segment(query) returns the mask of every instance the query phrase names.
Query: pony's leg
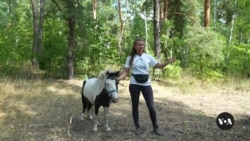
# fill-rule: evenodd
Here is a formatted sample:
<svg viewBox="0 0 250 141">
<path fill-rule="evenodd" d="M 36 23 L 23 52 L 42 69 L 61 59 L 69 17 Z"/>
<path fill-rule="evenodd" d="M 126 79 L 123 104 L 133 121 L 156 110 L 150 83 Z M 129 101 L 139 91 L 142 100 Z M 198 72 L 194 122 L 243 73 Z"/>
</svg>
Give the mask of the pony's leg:
<svg viewBox="0 0 250 141">
<path fill-rule="evenodd" d="M 88 111 L 88 118 L 91 120 L 93 120 L 93 111 L 94 107 L 93 109 L 92 104 L 88 105 L 90 106 L 87 111 Z"/>
<path fill-rule="evenodd" d="M 104 107 L 104 112 L 105 126 L 104 124 L 105 128 L 106 131 L 111 131 L 111 130 L 108 124 L 109 120 L 108 119 L 109 111 L 109 107 Z"/>
<path fill-rule="evenodd" d="M 87 106 L 86 114 L 86 118 L 88 118 L 90 113 L 89 108 L 88 106 L 90 105 Z"/>
<path fill-rule="evenodd" d="M 90 113 L 91 112 L 87 109 L 85 117 L 88 119 Z"/>
<path fill-rule="evenodd" d="M 80 114 L 80 119 L 78 120 L 83 121 L 84 120 L 84 116 L 85 110 L 87 106 L 86 98 L 83 96 L 83 92 L 82 95 L 82 106 L 83 110 L 81 116 Z"/>
<path fill-rule="evenodd" d="M 88 111 L 87 109 L 86 115 L 87 119 L 92 120 L 93 120 L 92 112 L 93 114 L 92 109 L 91 107 Z"/>
<path fill-rule="evenodd" d="M 83 112 L 80 116 L 79 120 L 82 121 L 84 120 L 84 114 Z"/>
<path fill-rule="evenodd" d="M 99 121 L 98 111 L 99 107 L 95 106 L 93 106 L 93 109 L 95 109 L 95 115 L 94 126 L 93 131 L 98 131 L 98 126 L 99 124 L 98 119 Z"/>
</svg>

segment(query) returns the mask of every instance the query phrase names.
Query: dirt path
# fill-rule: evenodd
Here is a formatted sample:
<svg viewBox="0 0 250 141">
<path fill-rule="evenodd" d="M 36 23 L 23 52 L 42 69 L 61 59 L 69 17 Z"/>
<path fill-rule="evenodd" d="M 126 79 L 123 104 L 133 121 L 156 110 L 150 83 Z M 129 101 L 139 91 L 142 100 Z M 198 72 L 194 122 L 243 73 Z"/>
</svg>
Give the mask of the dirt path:
<svg viewBox="0 0 250 141">
<path fill-rule="evenodd" d="M 161 128 L 166 134 L 162 137 L 158 137 L 152 134 L 151 131 L 152 130 L 149 116 L 144 100 L 141 95 L 140 102 L 140 106 L 139 108 L 141 124 L 144 132 L 141 136 L 137 136 L 133 133 L 134 129 L 133 124 L 130 105 L 131 105 L 128 90 L 128 80 L 123 82 L 124 87 L 120 86 L 119 90 L 120 100 L 118 104 L 112 104 L 110 108 L 110 126 L 113 130 L 109 133 L 107 133 L 100 127 L 101 130 L 96 133 L 93 133 L 91 128 L 93 123 L 87 120 L 82 122 L 78 122 L 78 117 L 74 117 L 73 119 L 71 131 L 73 140 L 144 140 L 148 141 L 157 140 L 170 140 L 176 141 L 180 140 L 189 141 L 198 140 L 196 141 L 204 140 L 213 141 L 217 140 L 238 141 L 245 141 L 250 140 L 250 103 L 249 105 L 250 97 L 250 93 L 248 92 L 227 91 L 219 88 L 198 88 L 196 94 L 183 94 L 180 89 L 173 84 L 153 82 L 152 85 L 154 91 L 155 103 L 158 115 L 158 121 Z M 216 117 L 223 112 L 230 112 L 234 117 L 235 123 L 232 129 L 224 131 L 218 128 L 216 124 Z"/>
<path fill-rule="evenodd" d="M 140 98 L 139 110 L 140 116 L 140 123 L 143 130 L 143 134 L 139 136 L 134 134 L 134 128 L 131 111 L 131 102 L 128 90 L 129 83 L 128 80 L 120 82 L 125 86 L 119 86 L 119 102 L 110 106 L 110 115 L 109 117 L 111 132 L 105 132 L 103 125 L 103 109 L 100 109 L 100 121 L 99 131 L 94 133 L 92 130 L 93 126 L 93 122 L 89 120 L 78 121 L 82 110 L 80 91 L 81 93 L 82 80 L 76 80 L 69 81 L 61 80 L 44 80 L 34 81 L 20 80 L 10 81 L 11 80 L 0 81 L 0 88 L 1 92 L 0 99 L 0 141 L 7 141 L 20 140 L 27 141 L 102 141 L 106 140 L 111 141 L 156 141 L 160 140 L 167 141 L 250 141 L 250 90 L 247 82 L 236 86 L 239 88 L 216 85 L 201 85 L 194 81 L 178 82 L 178 83 L 171 81 L 152 82 L 152 86 L 154 93 L 154 99 L 157 112 L 157 117 L 160 128 L 165 132 L 165 136 L 159 137 L 153 134 L 149 114 L 144 100 L 142 96 Z M 234 117 L 234 126 L 229 130 L 225 131 L 218 128 L 216 122 L 217 116 L 223 112 L 230 112 Z M 236 90 L 249 90 L 245 92 Z"/>
</svg>

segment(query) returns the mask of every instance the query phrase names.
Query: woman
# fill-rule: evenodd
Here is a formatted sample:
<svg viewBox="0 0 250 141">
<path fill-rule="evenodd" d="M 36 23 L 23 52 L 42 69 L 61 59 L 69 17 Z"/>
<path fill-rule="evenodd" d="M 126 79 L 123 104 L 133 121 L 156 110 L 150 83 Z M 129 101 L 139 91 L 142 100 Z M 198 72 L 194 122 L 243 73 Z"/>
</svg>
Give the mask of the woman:
<svg viewBox="0 0 250 141">
<path fill-rule="evenodd" d="M 150 79 L 148 78 L 149 74 L 149 66 L 151 66 L 155 68 L 163 68 L 167 65 L 174 62 L 175 60 L 176 59 L 171 59 L 164 63 L 158 63 L 151 55 L 144 53 L 144 40 L 140 38 L 136 38 L 138 39 L 135 39 L 131 53 L 129 57 L 127 57 L 124 70 L 121 74 L 118 79 L 119 81 L 123 79 L 129 74 L 131 68 L 132 71 L 132 75 L 130 81 L 129 89 L 132 102 L 132 112 L 135 128 L 135 134 L 139 135 L 140 133 L 141 135 L 141 129 L 139 121 L 139 117 L 138 108 L 140 92 L 142 92 L 142 94 L 146 102 L 153 127 L 153 133 L 162 137 L 163 133 L 159 131 L 159 128 L 157 122 L 157 117 L 153 99 L 153 93 L 150 82 Z"/>
</svg>

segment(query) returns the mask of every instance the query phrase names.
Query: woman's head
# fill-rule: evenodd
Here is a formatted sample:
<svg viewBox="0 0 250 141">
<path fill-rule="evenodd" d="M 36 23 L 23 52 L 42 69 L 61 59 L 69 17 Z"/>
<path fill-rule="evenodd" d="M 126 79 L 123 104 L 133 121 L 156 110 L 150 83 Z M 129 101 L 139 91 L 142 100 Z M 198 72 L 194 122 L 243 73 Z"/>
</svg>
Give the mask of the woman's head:
<svg viewBox="0 0 250 141">
<path fill-rule="evenodd" d="M 138 54 L 136 55 L 141 55 L 144 51 L 144 46 L 145 48 L 144 44 L 144 40 L 141 38 L 136 38 L 133 43 L 133 45 L 131 53 L 133 53 L 133 55 Z"/>
<path fill-rule="evenodd" d="M 144 44 L 144 40 L 141 38 L 136 38 L 133 43 L 133 45 L 130 56 L 131 56 L 131 58 L 129 62 L 130 66 L 132 66 L 133 58 L 134 60 L 134 55 L 138 54 L 136 55 L 142 55 L 143 52 L 144 54 L 144 48 L 145 48 Z"/>
</svg>

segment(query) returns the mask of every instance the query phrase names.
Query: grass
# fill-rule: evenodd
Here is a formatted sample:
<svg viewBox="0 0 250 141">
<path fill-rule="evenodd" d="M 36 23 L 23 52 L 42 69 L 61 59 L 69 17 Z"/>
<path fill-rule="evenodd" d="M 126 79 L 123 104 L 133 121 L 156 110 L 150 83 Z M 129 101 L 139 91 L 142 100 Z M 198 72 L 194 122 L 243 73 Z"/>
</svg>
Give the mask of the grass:
<svg viewBox="0 0 250 141">
<path fill-rule="evenodd" d="M 13 81 L 9 80 L 2 80 L 0 89 L 2 94 L 0 98 L 1 100 L 0 119 L 1 123 L 1 131 L 2 135 L 0 140 L 22 140 L 22 138 L 33 137 L 31 136 L 37 134 L 39 140 L 39 132 L 33 131 L 33 128 L 46 127 L 53 127 L 54 125 L 65 128 L 67 121 L 61 121 L 62 118 L 67 119 L 67 117 L 72 111 L 72 106 L 76 100 L 80 97 L 78 92 L 78 95 L 72 90 L 73 88 L 67 85 L 62 81 L 55 81 L 57 80 L 50 81 L 44 80 L 36 81 L 27 81 L 17 80 Z M 41 138 L 46 140 L 50 137 Z"/>
<path fill-rule="evenodd" d="M 166 135 L 162 137 L 157 137 L 151 133 L 151 124 L 147 108 L 142 96 L 141 96 L 139 109 L 142 128 L 144 129 L 144 134 L 137 136 L 133 133 L 134 129 L 131 112 L 131 104 L 128 90 L 129 80 L 121 81 L 125 85 L 119 87 L 119 91 L 120 101 L 116 104 L 112 104 L 110 108 L 110 126 L 112 131 L 108 133 L 102 128 L 103 119 L 100 118 L 101 125 L 97 133 L 92 132 L 93 123 L 88 120 L 81 122 L 78 120 L 81 113 L 81 100 L 80 93 L 82 82 L 81 80 L 75 80 L 69 81 L 63 80 L 34 78 L 29 80 L 21 78 L 1 78 L 0 85 L 0 141 L 7 141 L 20 140 L 29 141 L 68 141 L 91 140 L 143 140 L 147 141 L 158 140 L 205 140 L 209 141 L 220 140 L 238 140 L 242 141 L 250 139 L 250 123 L 249 102 L 250 98 L 249 91 L 250 81 L 246 79 L 229 79 L 225 82 L 216 84 L 206 84 L 200 85 L 199 81 L 189 77 L 183 79 L 179 81 L 174 81 L 168 80 L 151 82 L 154 91 L 155 103 L 158 115 L 158 121 L 161 129 L 165 131 Z M 215 119 L 218 113 L 227 111 L 233 114 L 235 118 L 235 125 L 230 131 L 223 131 L 218 128 L 215 123 Z M 100 112 L 102 118 L 102 109 Z"/>
</svg>

